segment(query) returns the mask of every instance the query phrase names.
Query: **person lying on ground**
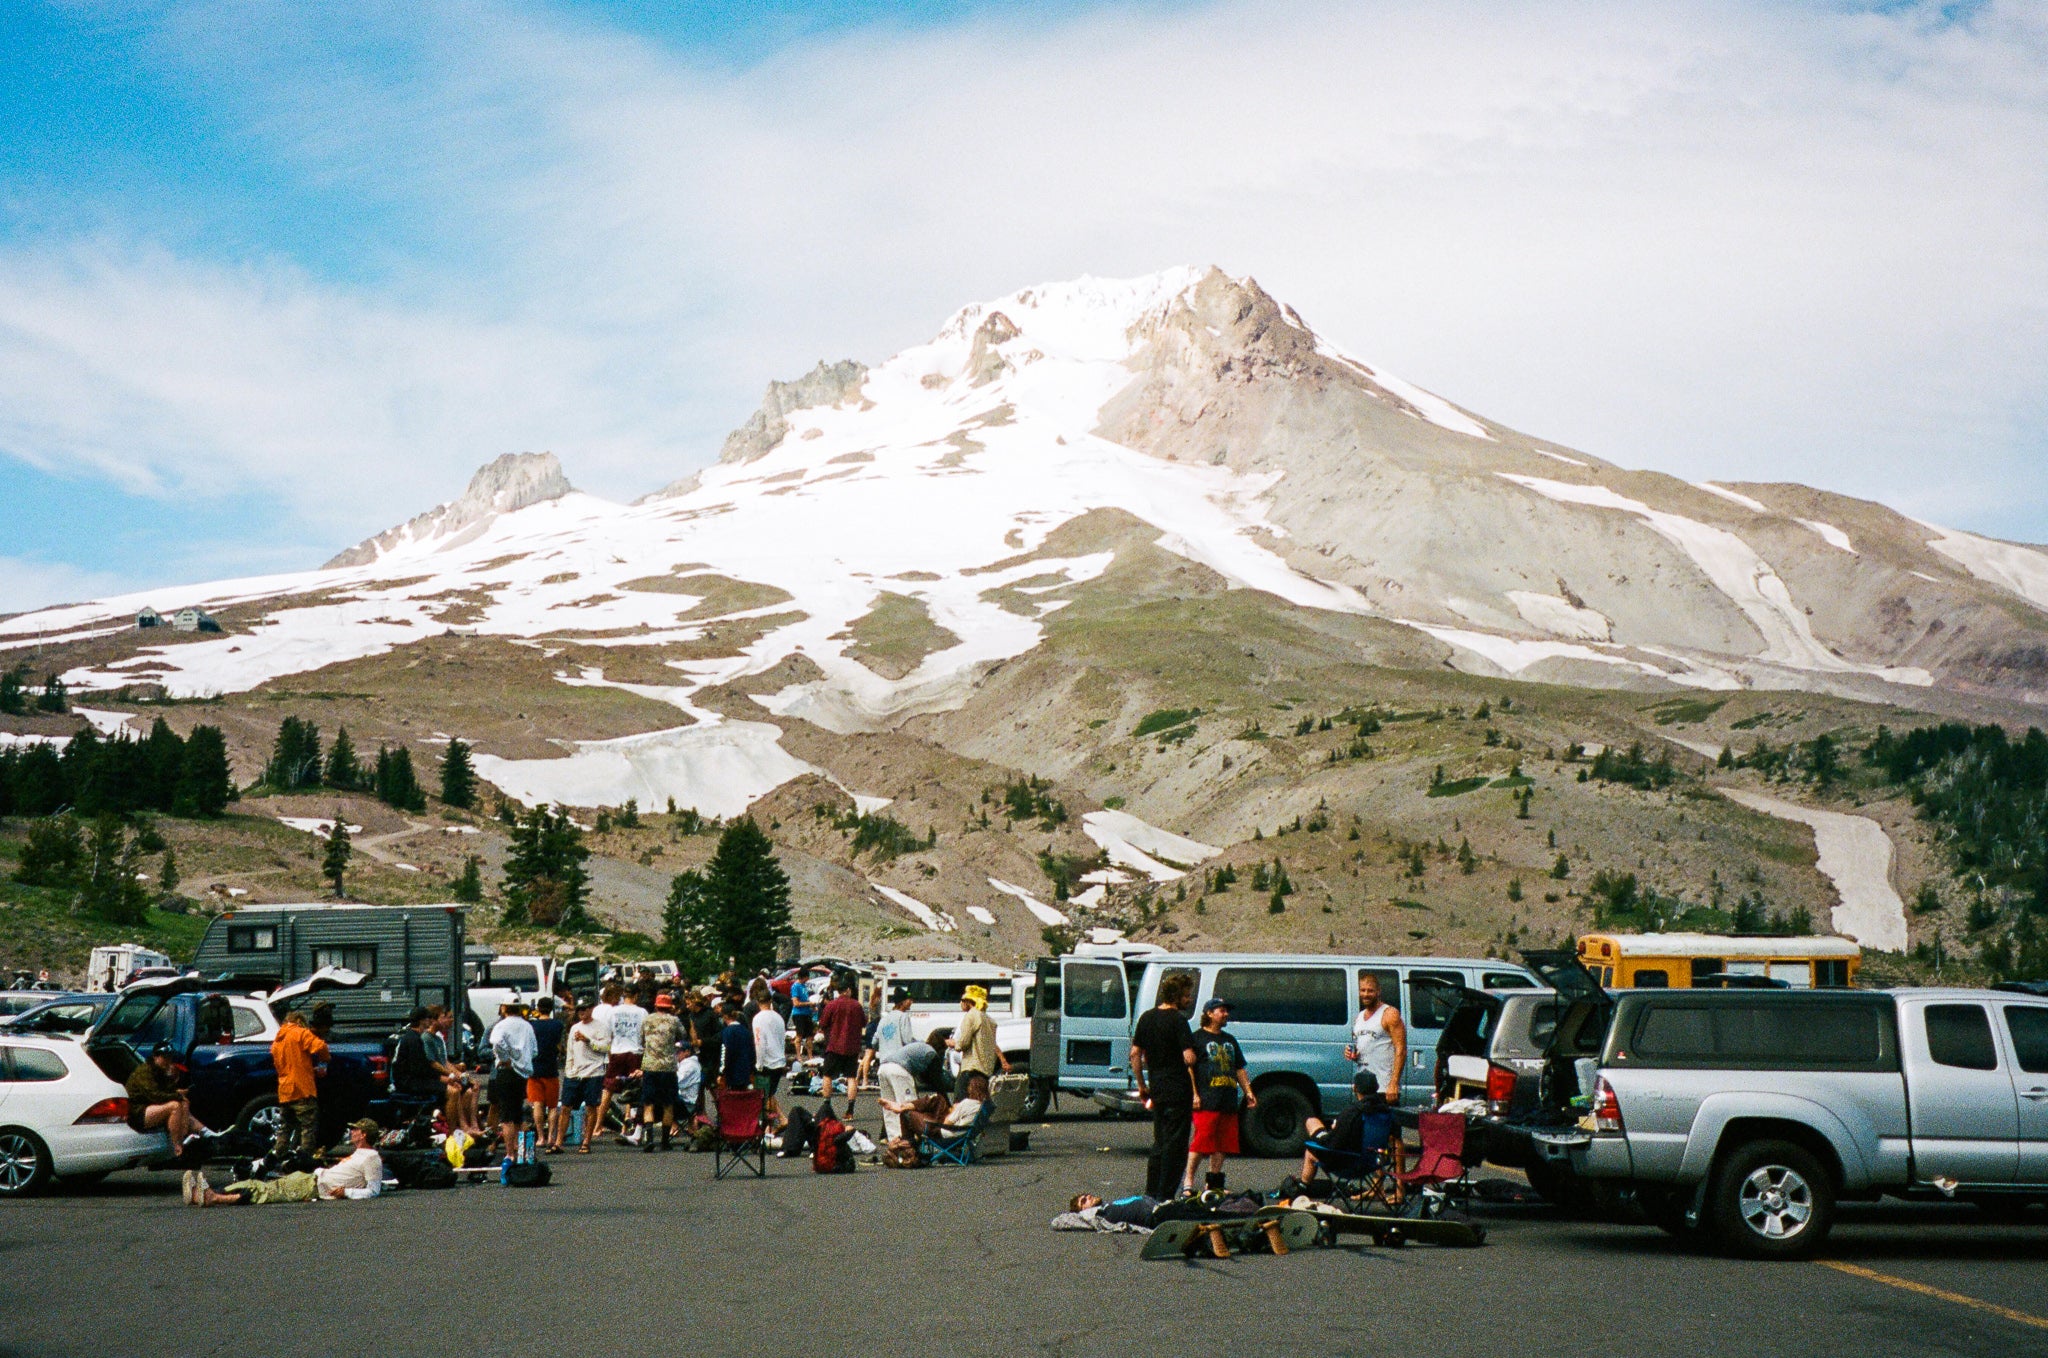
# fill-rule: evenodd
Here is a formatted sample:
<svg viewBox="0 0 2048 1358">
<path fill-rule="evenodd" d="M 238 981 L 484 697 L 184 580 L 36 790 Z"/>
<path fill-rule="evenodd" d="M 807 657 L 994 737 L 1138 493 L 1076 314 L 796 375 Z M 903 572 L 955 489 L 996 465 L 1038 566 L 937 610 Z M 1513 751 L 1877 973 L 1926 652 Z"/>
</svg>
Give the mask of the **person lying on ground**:
<svg viewBox="0 0 2048 1358">
<path fill-rule="evenodd" d="M 232 1183 L 224 1190 L 213 1190 L 199 1170 L 187 1171 L 183 1179 L 186 1204 L 198 1207 L 312 1202 L 321 1199 L 363 1199 L 377 1196 L 382 1192 L 383 1170 L 381 1158 L 375 1147 L 381 1129 L 375 1121 L 364 1117 L 348 1125 L 351 1153 L 345 1159 L 316 1171 L 288 1174 L 274 1180 L 245 1180 Z"/>
<path fill-rule="evenodd" d="M 129 1122 L 132 1129 L 139 1132 L 162 1129 L 169 1135 L 173 1155 L 182 1154 L 190 1142 L 200 1137 L 213 1135 L 193 1114 L 175 1062 L 175 1050 L 167 1043 L 157 1043 L 147 1060 L 130 1073 L 125 1085 L 129 1103 Z"/>
<path fill-rule="evenodd" d="M 1177 1199 L 1165 1202 L 1146 1195 L 1134 1195 L 1109 1201 L 1094 1193 L 1082 1192 L 1070 1199 L 1068 1211 L 1074 1215 L 1118 1225 L 1127 1225 L 1149 1230 L 1173 1219 L 1212 1220 L 1216 1218 L 1209 1206 L 1193 1199 Z"/>
</svg>

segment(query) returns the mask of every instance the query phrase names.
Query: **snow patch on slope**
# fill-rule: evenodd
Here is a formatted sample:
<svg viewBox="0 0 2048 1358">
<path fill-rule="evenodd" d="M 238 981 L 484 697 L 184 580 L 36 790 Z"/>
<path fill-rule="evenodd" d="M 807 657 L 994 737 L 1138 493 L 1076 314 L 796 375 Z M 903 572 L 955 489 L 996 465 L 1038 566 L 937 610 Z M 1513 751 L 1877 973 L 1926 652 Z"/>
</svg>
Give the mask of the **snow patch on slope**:
<svg viewBox="0 0 2048 1358">
<path fill-rule="evenodd" d="M 935 932 L 955 932 L 958 924 L 950 914 L 939 912 L 901 891 L 870 881 L 869 886 L 882 896 L 905 910 L 920 921 L 929 930 Z"/>
<path fill-rule="evenodd" d="M 1622 511 L 1637 516 L 1687 554 L 1713 585 L 1741 610 L 1764 641 L 1761 658 L 1789 668 L 1820 672 L 1872 674 L 1892 682 L 1927 686 L 1933 678 L 1925 669 L 1860 666 L 1836 656 L 1814 637 L 1807 619 L 1776 572 L 1750 546 L 1733 532 L 1646 505 L 1601 486 L 1569 483 L 1503 472 L 1497 475 L 1553 500 Z"/>
<path fill-rule="evenodd" d="M 1316 348 L 1319 353 L 1353 367 L 1374 383 L 1415 409 L 1425 421 L 1451 432 L 1490 441 L 1494 438 L 1482 425 L 1440 397 L 1344 352 L 1318 337 Z"/>
<path fill-rule="evenodd" d="M 576 806 L 614 805 L 632 796 L 645 805 L 660 805 L 667 796 L 708 816 L 731 817 L 742 813 L 753 800 L 789 780 L 817 770 L 780 747 L 781 729 L 768 723 L 723 720 L 606 740 L 573 742 L 573 752 L 561 758 L 511 760 L 479 752 L 472 757 L 478 774 L 516 799 L 529 804 L 558 803 Z"/>
<path fill-rule="evenodd" d="M 1817 869 L 1833 883 L 1841 903 L 1832 912 L 1832 927 L 1861 945 L 1890 952 L 1904 952 L 1908 940 L 1905 904 L 1889 881 L 1894 845 L 1882 827 L 1871 818 L 1804 807 L 1745 789 L 1720 788 L 1724 796 L 1748 808 L 1774 817 L 1807 825 L 1814 833 L 1818 854 Z"/>
<path fill-rule="evenodd" d="M 1507 591 L 1507 597 L 1525 621 L 1555 635 L 1605 642 L 1611 637 L 1612 623 L 1607 617 L 1595 610 L 1575 605 L 1565 598 L 1528 591 Z"/>
<path fill-rule="evenodd" d="M 1112 862 L 1143 872 L 1155 882 L 1173 881 L 1185 875 L 1185 868 L 1220 854 L 1221 849 L 1161 829 L 1123 811 L 1103 810 L 1083 815 L 1083 832 L 1105 852 Z M 1097 889 L 1098 901 L 1103 893 Z"/>
<path fill-rule="evenodd" d="M 1818 535 L 1831 546 L 1851 555 L 1858 555 L 1848 535 L 1838 527 L 1822 521 L 1799 519 L 1797 521 Z"/>
<path fill-rule="evenodd" d="M 1046 925 L 1065 926 L 1070 923 L 1069 917 L 1060 911 L 1041 902 L 1025 889 L 990 876 L 987 880 L 991 887 L 1000 892 L 1018 899 L 1037 920 Z"/>
<path fill-rule="evenodd" d="M 1975 578 L 2011 592 L 2044 611 L 2048 611 L 2048 553 L 2037 550 L 1923 522 L 1923 526 L 1943 535 L 1927 542 L 1929 548 L 1958 563 Z"/>
<path fill-rule="evenodd" d="M 1696 488 L 1755 512 L 1768 514 L 1772 512 L 1767 506 L 1749 496 L 1710 482 L 1693 482 Z"/>
</svg>

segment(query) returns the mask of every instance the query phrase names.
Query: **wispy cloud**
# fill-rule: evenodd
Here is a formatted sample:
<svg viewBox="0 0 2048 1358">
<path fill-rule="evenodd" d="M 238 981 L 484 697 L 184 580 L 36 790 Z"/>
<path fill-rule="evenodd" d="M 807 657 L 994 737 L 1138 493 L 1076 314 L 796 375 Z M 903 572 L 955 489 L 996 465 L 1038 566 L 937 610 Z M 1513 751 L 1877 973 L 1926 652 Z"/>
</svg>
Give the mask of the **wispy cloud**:
<svg viewBox="0 0 2048 1358">
<path fill-rule="evenodd" d="M 1995 531 L 2045 537 L 2048 302 L 2048 14 L 2031 5 L 1857 9 L 1730 3 L 1648 8 L 1606 0 L 1519 6 L 1455 3 L 1213 4 L 816 36 L 744 66 L 522 5 L 308 6 L 281 32 L 275 11 L 231 3 L 169 10 L 155 49 L 247 144 L 295 179 L 406 228 L 363 241 L 346 278 L 276 255 L 221 260 L 102 237 L 0 251 L 0 446 L 18 458 L 79 467 L 136 488 L 264 483 L 312 516 L 346 505 L 347 536 L 451 493 L 471 466 L 504 449 L 553 446 L 580 483 L 636 494 L 706 459 L 767 380 L 846 353 L 873 359 L 926 336 L 953 307 L 1041 279 L 1211 262 L 1257 276 L 1335 338 L 1483 413 L 1616 459 L 1705 477 L 1810 480 Z"/>
<path fill-rule="evenodd" d="M 82 601 L 114 592 L 122 583 L 119 577 L 106 573 L 82 569 L 66 564 L 0 555 L 0 614 L 18 612 L 53 604 Z"/>
</svg>

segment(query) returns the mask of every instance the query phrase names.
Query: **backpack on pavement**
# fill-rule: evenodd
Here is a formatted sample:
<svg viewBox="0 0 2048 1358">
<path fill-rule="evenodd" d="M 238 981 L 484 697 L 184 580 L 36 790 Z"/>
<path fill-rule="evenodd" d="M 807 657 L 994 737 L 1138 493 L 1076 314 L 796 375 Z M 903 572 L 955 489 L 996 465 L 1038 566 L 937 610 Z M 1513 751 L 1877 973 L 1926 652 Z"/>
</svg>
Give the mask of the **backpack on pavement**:
<svg viewBox="0 0 2048 1358">
<path fill-rule="evenodd" d="M 813 1154 L 813 1171 L 823 1175 L 854 1172 L 854 1158 L 847 1145 L 853 1131 L 833 1115 L 828 1114 L 816 1122 L 816 1148 Z"/>
</svg>

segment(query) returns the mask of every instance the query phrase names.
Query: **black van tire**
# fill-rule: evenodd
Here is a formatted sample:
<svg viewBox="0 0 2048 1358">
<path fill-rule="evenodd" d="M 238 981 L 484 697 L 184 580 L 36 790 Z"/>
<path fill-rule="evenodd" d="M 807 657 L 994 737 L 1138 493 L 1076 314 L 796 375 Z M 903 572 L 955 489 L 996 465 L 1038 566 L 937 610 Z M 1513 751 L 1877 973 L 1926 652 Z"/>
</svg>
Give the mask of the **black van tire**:
<svg viewBox="0 0 2048 1358">
<path fill-rule="evenodd" d="M 1721 1245 L 1744 1257 L 1775 1260 L 1796 1259 L 1808 1256 L 1823 1243 L 1834 1221 L 1835 1192 L 1827 1170 L 1809 1151 L 1787 1141 L 1764 1140 L 1740 1145 L 1721 1162 L 1708 1195 L 1707 1212 Z"/>
<path fill-rule="evenodd" d="M 1257 1091 L 1258 1107 L 1245 1109 L 1241 1115 L 1241 1132 L 1246 1151 L 1252 1155 L 1266 1157 L 1298 1157 L 1306 1140 L 1305 1121 L 1315 1111 L 1308 1097 L 1292 1085 L 1276 1084 Z"/>
<path fill-rule="evenodd" d="M 1041 1121 L 1047 1116 L 1053 1096 L 1056 1082 L 1051 1079 L 1033 1079 L 1021 1109 L 1020 1116 L 1026 1121 Z"/>
</svg>

